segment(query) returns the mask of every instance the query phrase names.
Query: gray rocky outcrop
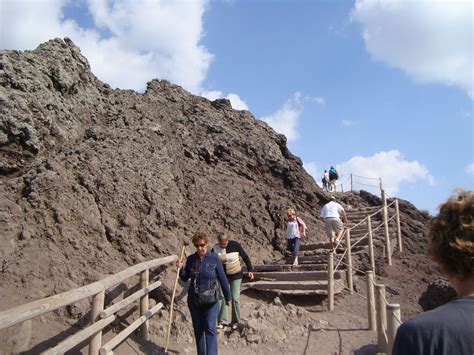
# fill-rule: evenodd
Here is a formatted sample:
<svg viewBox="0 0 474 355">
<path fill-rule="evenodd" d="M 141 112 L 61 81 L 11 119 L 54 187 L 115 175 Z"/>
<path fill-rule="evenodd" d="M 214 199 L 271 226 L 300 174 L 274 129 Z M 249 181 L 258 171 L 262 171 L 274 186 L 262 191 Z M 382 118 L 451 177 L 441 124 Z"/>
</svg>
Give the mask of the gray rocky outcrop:
<svg viewBox="0 0 474 355">
<path fill-rule="evenodd" d="M 310 228 L 310 239 L 317 240 L 323 237 L 322 222 L 316 217 L 326 196 L 302 167 L 302 161 L 288 150 L 286 139 L 247 111 L 233 110 L 228 99 L 212 101 L 191 94 L 165 80 L 151 80 L 144 93 L 112 89 L 94 76 L 78 48 L 68 38 L 51 40 L 32 51 L 3 51 L 0 94 L 0 241 L 3 245 L 1 262 L 9 265 L 1 275 L 6 283 L 20 283 L 22 288 L 39 286 L 45 294 L 54 293 L 55 280 L 63 275 L 81 285 L 91 272 L 110 273 L 140 261 L 178 252 L 178 245 L 198 228 L 204 228 L 212 236 L 224 230 L 243 244 L 256 262 L 280 252 L 283 220 L 287 207 L 295 206 Z"/>
<path fill-rule="evenodd" d="M 457 295 L 455 290 L 447 280 L 439 279 L 428 284 L 426 291 L 419 297 L 419 303 L 423 310 L 426 311 L 436 308 L 452 300 Z"/>
<path fill-rule="evenodd" d="M 0 287 L 4 308 L 64 291 L 64 285 L 75 287 L 92 282 L 105 275 L 117 272 L 134 263 L 179 252 L 179 245 L 199 228 L 207 230 L 212 238 L 222 230 L 242 244 L 255 264 L 281 257 L 284 244 L 284 218 L 287 207 L 295 207 L 308 226 L 309 243 L 326 240 L 323 223 L 319 218 L 320 209 L 329 199 L 302 166 L 302 161 L 289 151 L 285 137 L 245 110 L 234 110 L 227 99 L 212 100 L 193 95 L 165 80 L 151 79 L 144 93 L 111 88 L 94 76 L 86 59 L 68 38 L 52 40 L 31 51 L 1 51 L 0 94 Z M 403 231 L 409 249 L 423 250 L 424 217 L 410 203 L 401 203 Z M 381 203 L 377 197 L 363 192 L 350 192 L 340 196 L 340 201 L 349 209 Z M 66 315 L 75 318 L 83 317 L 88 305 L 79 304 L 65 311 Z M 248 328 L 248 343 L 268 342 L 263 333 L 254 332 L 251 323 Z M 267 310 L 257 309 L 255 319 L 263 318 Z M 287 308 L 291 317 L 298 318 L 298 310 Z"/>
</svg>

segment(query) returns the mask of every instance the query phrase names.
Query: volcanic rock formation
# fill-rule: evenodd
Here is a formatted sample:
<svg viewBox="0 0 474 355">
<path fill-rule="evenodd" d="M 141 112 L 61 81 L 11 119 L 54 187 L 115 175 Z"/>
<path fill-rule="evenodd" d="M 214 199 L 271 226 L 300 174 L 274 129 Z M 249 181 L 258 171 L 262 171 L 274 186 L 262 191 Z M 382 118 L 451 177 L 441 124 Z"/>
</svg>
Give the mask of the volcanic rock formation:
<svg viewBox="0 0 474 355">
<path fill-rule="evenodd" d="M 86 284 L 138 262 L 177 253 L 181 241 L 188 240 L 195 230 L 202 228 L 212 236 L 223 230 L 242 243 L 256 265 L 266 259 L 281 258 L 284 242 L 283 224 L 286 208 L 294 207 L 307 224 L 310 242 L 325 240 L 323 222 L 318 218 L 320 210 L 329 199 L 302 166 L 302 161 L 288 150 L 285 137 L 246 111 L 233 110 L 227 99 L 211 101 L 191 94 L 165 80 L 151 80 L 144 93 L 111 88 L 93 75 L 86 59 L 69 38 L 52 40 L 31 51 L 0 51 L 0 265 L 0 298 L 4 309 Z M 429 217 L 406 201 L 400 201 L 402 228 L 409 252 L 424 253 L 424 226 Z M 380 199 L 368 193 L 348 192 L 339 197 L 347 209 L 380 204 Z"/>
</svg>

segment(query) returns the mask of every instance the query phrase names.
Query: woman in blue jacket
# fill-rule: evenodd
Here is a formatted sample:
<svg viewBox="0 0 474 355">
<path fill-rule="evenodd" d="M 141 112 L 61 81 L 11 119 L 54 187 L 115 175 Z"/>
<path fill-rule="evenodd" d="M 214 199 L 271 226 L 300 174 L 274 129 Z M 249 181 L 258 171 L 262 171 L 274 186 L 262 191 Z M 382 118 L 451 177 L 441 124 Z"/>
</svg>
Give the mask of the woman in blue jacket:
<svg viewBox="0 0 474 355">
<path fill-rule="evenodd" d="M 208 251 L 209 239 L 205 232 L 197 231 L 192 238 L 192 242 L 197 251 L 188 257 L 183 269 L 183 260 L 177 260 L 177 266 L 180 270 L 180 278 L 184 281 L 191 280 L 188 292 L 188 306 L 191 314 L 198 355 L 217 355 L 218 351 L 217 336 L 217 332 L 216 328 L 217 322 L 218 305 L 217 301 L 207 305 L 199 305 L 196 292 L 199 292 L 212 289 L 218 281 L 223 292 L 227 304 L 230 305 L 232 300 L 231 294 L 223 266 L 217 255 Z"/>
</svg>

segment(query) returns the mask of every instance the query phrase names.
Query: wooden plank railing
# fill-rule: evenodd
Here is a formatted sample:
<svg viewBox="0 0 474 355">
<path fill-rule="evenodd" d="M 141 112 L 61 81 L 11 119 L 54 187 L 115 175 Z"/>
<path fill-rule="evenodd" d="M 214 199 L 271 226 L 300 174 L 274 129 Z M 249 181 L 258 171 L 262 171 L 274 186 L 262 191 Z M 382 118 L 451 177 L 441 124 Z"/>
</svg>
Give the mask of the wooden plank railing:
<svg viewBox="0 0 474 355">
<path fill-rule="evenodd" d="M 382 227 L 384 228 L 385 246 L 387 257 L 387 263 L 391 266 L 391 256 L 392 250 L 391 246 L 388 226 L 388 222 L 396 220 L 397 245 L 400 252 L 402 251 L 402 247 L 398 199 L 396 199 L 389 204 L 387 204 L 384 191 L 382 189 L 383 202 L 383 206 L 378 210 L 368 215 L 360 221 L 350 228 L 346 228 L 343 233 L 345 240 L 344 255 L 343 253 L 334 269 L 334 260 L 335 252 L 341 243 L 343 238 L 338 243 L 332 252 L 328 254 L 327 265 L 327 274 L 328 311 L 334 311 L 334 274 L 341 263 L 346 265 L 347 281 L 347 287 L 345 287 L 351 294 L 356 293 L 353 288 L 352 281 L 352 274 L 353 270 L 351 254 L 351 249 L 364 239 L 368 239 L 370 271 L 364 272 L 358 269 L 358 271 L 367 275 L 367 298 L 368 318 L 368 330 L 377 331 L 377 352 L 390 354 L 398 327 L 401 323 L 400 310 L 400 304 L 389 304 L 385 297 L 385 285 L 375 284 L 375 269 L 373 237 L 373 232 Z M 364 234 L 359 232 L 354 243 L 351 239 L 351 230 L 352 230 L 365 224 L 368 232 Z M 384 220 L 376 227 L 372 229 L 372 222 L 371 218 L 382 211 Z M 395 214 L 389 218 L 388 214 L 388 209 L 392 204 L 395 208 Z M 345 264 L 341 261 L 345 259 Z"/>
<path fill-rule="evenodd" d="M 4 329 L 82 300 L 92 297 L 91 323 L 88 327 L 69 337 L 54 347 L 44 352 L 44 354 L 59 354 L 71 349 L 89 338 L 89 354 L 94 355 L 99 354 L 99 350 L 103 348 L 102 341 L 102 330 L 115 319 L 114 313 L 140 298 L 140 317 L 134 324 L 142 327 L 142 336 L 148 341 L 148 319 L 158 311 L 163 305 L 160 303 L 152 309 L 148 309 L 148 293 L 155 288 L 160 286 L 162 282 L 156 282 L 149 287 L 149 270 L 176 261 L 177 254 L 140 263 L 113 275 L 88 285 L 72 290 L 0 312 L 0 330 Z M 120 302 L 120 306 L 115 305 L 104 310 L 105 291 L 136 274 L 140 274 L 140 290 Z M 112 353 L 115 342 L 109 341 L 107 349 L 108 354 Z M 133 330 L 128 327 L 129 335 Z"/>
</svg>

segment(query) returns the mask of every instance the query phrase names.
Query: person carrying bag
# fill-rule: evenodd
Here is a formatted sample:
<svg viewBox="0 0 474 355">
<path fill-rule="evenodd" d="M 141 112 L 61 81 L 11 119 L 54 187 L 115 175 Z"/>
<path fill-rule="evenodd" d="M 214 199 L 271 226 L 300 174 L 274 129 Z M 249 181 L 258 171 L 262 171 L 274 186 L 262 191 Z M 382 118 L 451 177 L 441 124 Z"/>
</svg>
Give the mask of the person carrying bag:
<svg viewBox="0 0 474 355">
<path fill-rule="evenodd" d="M 191 239 L 197 251 L 186 259 L 186 265 L 182 260 L 178 260 L 176 264 L 179 270 L 179 277 L 184 281 L 191 280 L 188 292 L 188 305 L 191 315 L 196 342 L 197 355 L 218 355 L 217 328 L 218 301 L 221 287 L 224 294 L 224 298 L 229 306 L 232 300 L 229 286 L 222 263 L 219 259 L 217 255 L 208 251 L 209 238 L 203 231 L 197 231 Z"/>
</svg>

